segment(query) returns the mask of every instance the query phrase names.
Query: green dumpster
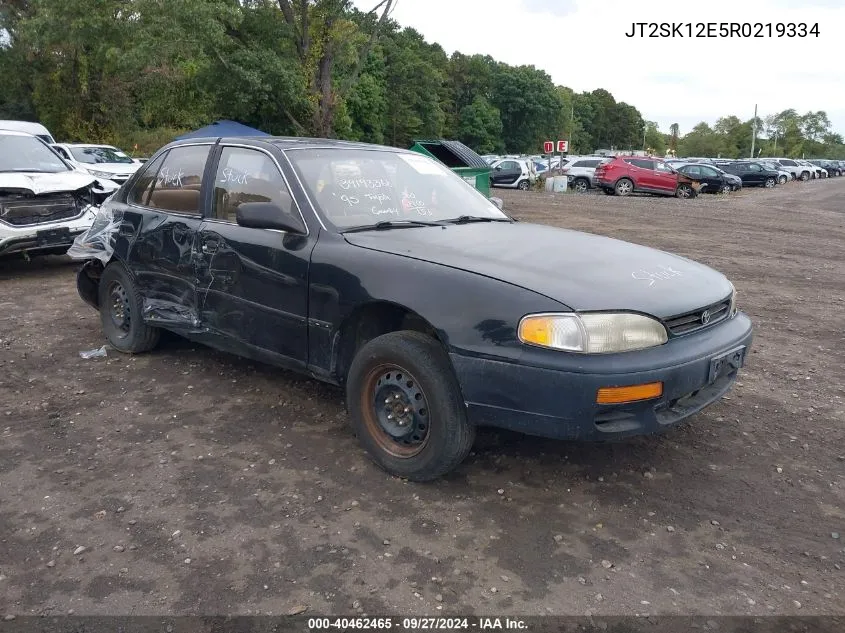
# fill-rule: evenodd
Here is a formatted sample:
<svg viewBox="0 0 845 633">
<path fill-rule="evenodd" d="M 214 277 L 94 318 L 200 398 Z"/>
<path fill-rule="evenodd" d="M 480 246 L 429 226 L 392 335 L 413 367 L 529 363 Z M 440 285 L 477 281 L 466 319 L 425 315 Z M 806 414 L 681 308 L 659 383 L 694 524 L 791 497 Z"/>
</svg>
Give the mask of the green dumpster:
<svg viewBox="0 0 845 633">
<path fill-rule="evenodd" d="M 490 197 L 490 177 L 491 169 L 484 159 L 471 149 L 459 141 L 442 140 L 415 140 L 410 149 L 414 151 L 436 159 L 445 165 L 486 196 Z"/>
</svg>

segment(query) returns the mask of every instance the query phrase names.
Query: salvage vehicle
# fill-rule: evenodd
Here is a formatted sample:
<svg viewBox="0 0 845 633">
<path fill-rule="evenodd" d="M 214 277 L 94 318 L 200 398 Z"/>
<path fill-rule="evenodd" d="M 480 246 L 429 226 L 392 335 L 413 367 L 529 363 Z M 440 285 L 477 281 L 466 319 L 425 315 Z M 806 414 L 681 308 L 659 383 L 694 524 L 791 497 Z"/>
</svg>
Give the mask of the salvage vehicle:
<svg viewBox="0 0 845 633">
<path fill-rule="evenodd" d="M 75 241 L 75 257 L 88 258 L 76 278 L 80 297 L 99 312 L 105 337 L 117 351 L 136 354 L 154 349 L 164 329 L 221 350 L 295 370 L 344 388 L 351 425 L 373 460 L 390 473 L 415 481 L 431 480 L 457 467 L 470 450 L 477 426 L 490 425 L 551 438 L 598 440 L 664 431 L 720 399 L 734 384 L 752 343 L 752 321 L 737 309 L 735 288 L 723 274 L 683 257 L 602 236 L 516 221 L 446 167 L 422 155 L 398 149 L 344 141 L 271 137 L 182 140 L 166 145 L 101 208 L 93 228 Z"/>
<path fill-rule="evenodd" d="M 71 164 L 99 178 L 105 178 L 122 185 L 142 164 L 114 146 L 106 145 L 58 143 L 51 146 L 57 152 Z"/>
<path fill-rule="evenodd" d="M 700 192 L 715 193 L 728 193 L 741 187 L 742 182 L 740 178 L 734 175 L 730 175 L 714 166 L 703 163 L 688 163 L 690 164 L 671 165 L 677 172 L 700 182 L 701 184 Z"/>
<path fill-rule="evenodd" d="M 118 188 L 116 184 L 75 170 L 61 159 L 44 141 L 28 133 L 0 129 L 0 256 L 15 254 L 64 254 L 73 242 L 74 238 L 91 227 L 99 205 Z"/>
<path fill-rule="evenodd" d="M 662 160 L 648 157 L 618 155 L 612 159 L 601 163 L 595 168 L 594 177 L 596 185 L 609 195 L 627 196 L 633 193 L 645 193 L 686 198 L 695 197 L 700 187 L 700 182 L 678 172 Z"/>
</svg>

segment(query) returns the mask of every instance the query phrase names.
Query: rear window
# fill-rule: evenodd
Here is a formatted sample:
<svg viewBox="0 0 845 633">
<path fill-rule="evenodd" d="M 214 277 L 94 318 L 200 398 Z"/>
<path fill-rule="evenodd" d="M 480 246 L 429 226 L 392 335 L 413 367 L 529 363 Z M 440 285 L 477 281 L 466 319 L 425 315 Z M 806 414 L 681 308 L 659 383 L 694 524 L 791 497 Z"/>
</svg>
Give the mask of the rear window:
<svg viewBox="0 0 845 633">
<path fill-rule="evenodd" d="M 595 168 L 603 161 L 599 160 L 581 160 L 574 163 L 571 167 Z"/>
</svg>

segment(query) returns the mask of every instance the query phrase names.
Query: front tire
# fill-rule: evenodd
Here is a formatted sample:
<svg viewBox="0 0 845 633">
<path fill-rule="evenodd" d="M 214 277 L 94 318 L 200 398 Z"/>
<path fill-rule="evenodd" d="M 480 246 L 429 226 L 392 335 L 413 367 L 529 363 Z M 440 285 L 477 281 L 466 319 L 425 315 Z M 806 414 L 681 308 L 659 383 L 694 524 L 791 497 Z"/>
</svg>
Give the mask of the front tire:
<svg viewBox="0 0 845 633">
<path fill-rule="evenodd" d="M 475 437 L 475 427 L 468 422 L 462 395 L 447 355 L 437 341 L 421 333 L 410 331 L 399 331 L 380 336 L 366 343 L 353 358 L 346 384 L 347 403 L 353 428 L 361 443 L 375 462 L 389 473 L 414 481 L 429 481 L 444 475 L 458 466 L 470 451 Z"/>
<path fill-rule="evenodd" d="M 764 186 L 767 188 L 772 188 L 774 187 L 776 183 L 776 179 L 774 177 L 770 177 L 765 180 Z"/>
<path fill-rule="evenodd" d="M 786 183 L 787 181 L 787 177 L 784 175 L 780 175 L 778 179 L 778 183 L 782 185 Z"/>
<path fill-rule="evenodd" d="M 133 280 L 123 265 L 117 262 L 110 264 L 104 271 L 99 282 L 98 299 L 102 328 L 109 342 L 116 350 L 126 353 L 141 353 L 152 350 L 158 343 L 160 336 L 160 329 L 144 324 L 142 316 L 142 298 Z"/>
<path fill-rule="evenodd" d="M 731 185 L 729 184 L 725 184 L 721 189 L 721 193 L 726 194 L 728 194 L 733 190 Z"/>
</svg>

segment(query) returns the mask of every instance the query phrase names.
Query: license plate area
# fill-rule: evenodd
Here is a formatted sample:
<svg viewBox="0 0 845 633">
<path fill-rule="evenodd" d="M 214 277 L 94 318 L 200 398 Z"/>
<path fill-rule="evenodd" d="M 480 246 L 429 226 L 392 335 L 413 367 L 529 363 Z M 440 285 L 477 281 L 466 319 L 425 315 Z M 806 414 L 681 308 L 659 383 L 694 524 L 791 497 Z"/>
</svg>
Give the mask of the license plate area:
<svg viewBox="0 0 845 633">
<path fill-rule="evenodd" d="M 708 384 L 712 384 L 720 378 L 737 370 L 743 366 L 746 350 L 746 346 L 739 346 L 710 360 L 708 380 Z"/>
<path fill-rule="evenodd" d="M 36 238 L 39 246 L 45 246 L 67 244 L 71 244 L 70 230 L 66 227 L 59 228 L 40 230 L 36 232 Z"/>
</svg>

